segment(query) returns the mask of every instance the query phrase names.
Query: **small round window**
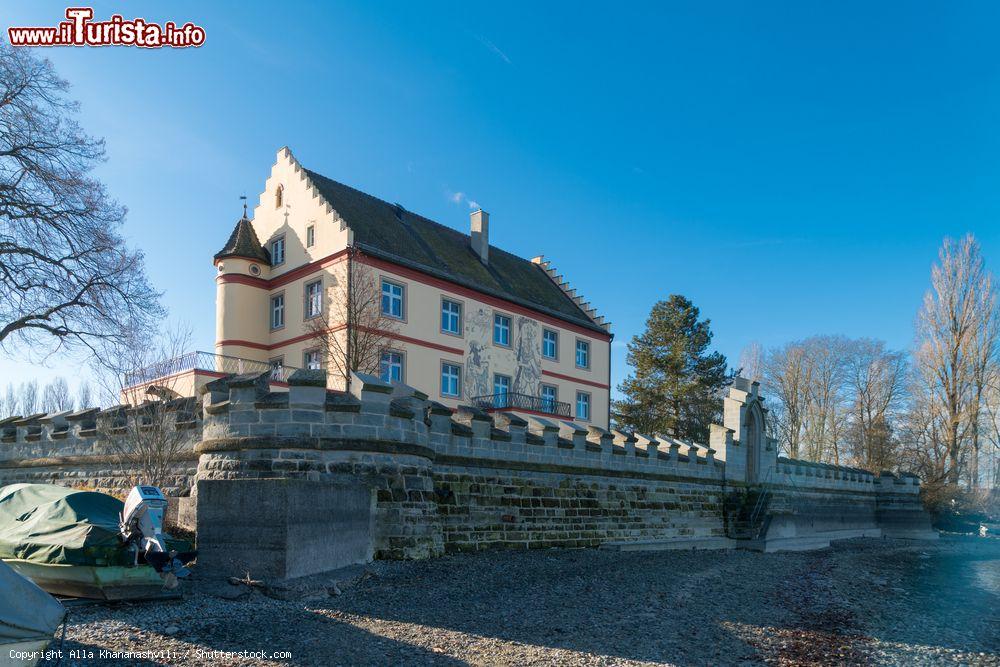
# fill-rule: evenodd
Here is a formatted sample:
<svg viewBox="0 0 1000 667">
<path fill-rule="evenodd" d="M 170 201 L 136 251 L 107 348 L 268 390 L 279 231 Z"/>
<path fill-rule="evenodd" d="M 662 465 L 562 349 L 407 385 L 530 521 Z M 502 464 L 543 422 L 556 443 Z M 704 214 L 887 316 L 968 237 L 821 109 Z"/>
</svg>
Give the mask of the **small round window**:
<svg viewBox="0 0 1000 667">
<path fill-rule="evenodd" d="M 255 264 L 251 264 L 249 268 L 251 274 L 255 276 L 259 275 L 261 271 L 259 266 Z"/>
</svg>

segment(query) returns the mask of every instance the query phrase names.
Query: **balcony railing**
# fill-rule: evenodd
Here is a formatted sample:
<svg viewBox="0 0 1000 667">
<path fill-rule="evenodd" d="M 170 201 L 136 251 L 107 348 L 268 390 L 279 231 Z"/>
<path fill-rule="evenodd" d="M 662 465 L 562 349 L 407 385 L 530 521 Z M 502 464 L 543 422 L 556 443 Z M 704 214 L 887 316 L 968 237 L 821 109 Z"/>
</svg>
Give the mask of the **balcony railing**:
<svg viewBox="0 0 1000 667">
<path fill-rule="evenodd" d="M 488 411 L 497 410 L 521 410 L 544 413 L 566 418 L 571 418 L 571 408 L 570 404 L 542 397 L 520 393 L 507 392 L 474 397 L 470 400 L 474 405 Z"/>
<path fill-rule="evenodd" d="M 281 365 L 274 365 L 268 362 L 247 359 L 199 351 L 195 351 L 155 363 L 125 375 L 125 384 L 129 387 L 144 384 L 190 370 L 203 370 L 227 374 L 240 374 L 272 371 L 271 382 L 286 382 L 289 376 L 297 368 Z"/>
</svg>

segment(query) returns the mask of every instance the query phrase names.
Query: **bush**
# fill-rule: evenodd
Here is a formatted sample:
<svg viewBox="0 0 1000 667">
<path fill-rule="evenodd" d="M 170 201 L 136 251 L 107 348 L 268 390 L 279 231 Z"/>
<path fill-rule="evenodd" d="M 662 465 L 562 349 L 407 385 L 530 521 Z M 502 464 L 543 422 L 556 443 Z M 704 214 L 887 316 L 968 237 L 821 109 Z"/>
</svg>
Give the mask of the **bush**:
<svg viewBox="0 0 1000 667">
<path fill-rule="evenodd" d="M 933 526 L 939 530 L 958 533 L 978 533 L 981 524 L 988 520 L 985 495 L 948 484 L 937 484 L 923 487 L 921 493 L 923 504 L 931 515 Z"/>
</svg>

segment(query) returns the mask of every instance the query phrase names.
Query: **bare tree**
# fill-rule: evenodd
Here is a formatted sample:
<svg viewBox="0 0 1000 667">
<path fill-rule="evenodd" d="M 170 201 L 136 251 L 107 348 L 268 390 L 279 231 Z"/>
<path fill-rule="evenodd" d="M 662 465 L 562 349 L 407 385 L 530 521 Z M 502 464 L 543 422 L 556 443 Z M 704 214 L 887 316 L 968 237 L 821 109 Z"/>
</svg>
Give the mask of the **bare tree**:
<svg viewBox="0 0 1000 667">
<path fill-rule="evenodd" d="M 892 434 L 906 394 L 905 390 L 908 377 L 908 364 L 905 354 L 888 350 L 884 342 L 870 339 L 852 340 L 847 359 L 847 379 L 850 389 L 850 436 L 852 453 L 855 464 L 866 469 L 875 471 L 894 468 L 897 463 L 896 441 Z"/>
<path fill-rule="evenodd" d="M 980 468 L 981 450 L 983 439 L 984 422 L 988 417 L 985 407 L 987 394 L 996 381 L 998 373 L 997 350 L 997 343 L 1000 336 L 1000 313 L 998 309 L 997 296 L 992 285 L 992 275 L 987 272 L 986 279 L 987 283 L 979 295 L 980 301 L 976 306 L 977 323 L 972 349 L 973 405 L 970 411 L 971 449 L 969 472 L 969 484 L 974 491 L 980 487 L 981 472 Z"/>
<path fill-rule="evenodd" d="M 36 379 L 20 384 L 18 402 L 21 410 L 25 416 L 36 414 L 40 411 L 39 388 Z"/>
<path fill-rule="evenodd" d="M 763 373 L 768 394 L 780 402 L 781 410 L 773 412 L 778 422 L 776 426 L 780 445 L 789 456 L 795 458 L 800 457 L 800 447 L 804 420 L 808 406 L 812 369 L 805 347 L 800 343 L 792 343 L 769 351 L 765 358 Z"/>
<path fill-rule="evenodd" d="M 931 285 L 917 318 L 917 342 L 915 356 L 917 371 L 934 399 L 924 408 L 933 408 L 935 402 L 943 411 L 930 414 L 943 421 L 941 432 L 948 455 L 948 481 L 953 487 L 958 484 L 965 462 L 965 447 L 978 439 L 980 412 L 984 378 L 984 359 L 992 358 L 996 344 L 996 297 L 992 274 L 985 269 L 979 246 L 971 234 L 958 241 L 946 237 L 939 254 L 939 262 L 932 268 Z"/>
<path fill-rule="evenodd" d="M 850 342 L 842 336 L 814 336 L 801 343 L 805 353 L 805 363 L 809 369 L 808 375 L 806 409 L 803 414 L 804 442 L 807 458 L 816 461 L 830 461 L 839 465 L 841 440 L 845 424 L 845 359 Z"/>
<path fill-rule="evenodd" d="M 89 380 L 83 379 L 80 384 L 77 391 L 77 396 L 76 403 L 79 409 L 84 409 L 94 407 L 94 398 Z"/>
<path fill-rule="evenodd" d="M 104 143 L 85 134 L 76 122 L 77 104 L 66 97 L 68 84 L 58 77 L 49 61 L 40 59 L 29 51 L 0 44 L 0 347 L 52 353 L 62 348 L 91 350 L 124 339 L 129 331 L 147 329 L 160 314 L 159 297 L 146 280 L 142 253 L 129 249 L 119 232 L 126 210 L 109 196 L 102 184 L 92 176 L 93 168 L 104 160 Z"/>
<path fill-rule="evenodd" d="M 94 359 L 95 372 L 105 403 L 109 405 L 122 404 L 105 412 L 97 424 L 99 437 L 114 454 L 124 478 L 131 484 L 148 484 L 172 487 L 173 468 L 180 453 L 191 445 L 191 431 L 176 426 L 194 420 L 197 407 L 194 397 L 181 397 L 176 389 L 177 377 L 159 377 L 136 386 L 131 383 L 142 374 L 140 369 L 147 368 L 165 359 L 174 359 L 187 350 L 190 340 L 190 331 L 182 326 L 137 335 L 108 348 L 114 353 Z"/>
<path fill-rule="evenodd" d="M 57 377 L 46 385 L 42 394 L 42 411 L 49 413 L 61 412 L 72 409 L 73 403 L 68 384 L 65 379 L 61 377 Z"/>
<path fill-rule="evenodd" d="M 742 349 L 739 361 L 739 375 L 753 382 L 760 382 L 763 378 L 764 352 L 763 348 L 758 341 L 751 341 Z"/>
<path fill-rule="evenodd" d="M 347 389 L 351 371 L 379 375 L 383 352 L 388 348 L 399 345 L 396 336 L 399 330 L 399 320 L 383 314 L 382 291 L 377 274 L 366 264 L 359 260 L 355 253 L 350 252 L 347 259 L 333 274 L 334 279 L 319 307 L 320 312 L 309 321 L 307 328 L 335 387 Z M 307 294 L 306 313 L 311 308 Z"/>
<path fill-rule="evenodd" d="M 946 408 L 939 399 L 932 387 L 927 384 L 920 375 L 915 373 L 910 385 L 908 406 L 903 420 L 898 459 L 902 466 L 917 473 L 928 487 L 934 487 L 946 483 L 949 473 L 949 447 L 945 438 L 949 428 Z"/>
<path fill-rule="evenodd" d="M 983 413 L 981 421 L 981 437 L 987 444 L 986 450 L 979 460 L 981 470 L 985 470 L 985 474 L 980 481 L 985 489 L 996 489 L 1000 483 L 1000 368 L 994 367 L 986 383 L 986 388 L 983 398 Z"/>
<path fill-rule="evenodd" d="M 8 383 L 6 391 L 3 400 L 4 410 L 2 414 L 5 416 L 13 416 L 17 414 L 20 408 L 20 404 L 18 396 L 14 387 L 13 383 Z"/>
</svg>

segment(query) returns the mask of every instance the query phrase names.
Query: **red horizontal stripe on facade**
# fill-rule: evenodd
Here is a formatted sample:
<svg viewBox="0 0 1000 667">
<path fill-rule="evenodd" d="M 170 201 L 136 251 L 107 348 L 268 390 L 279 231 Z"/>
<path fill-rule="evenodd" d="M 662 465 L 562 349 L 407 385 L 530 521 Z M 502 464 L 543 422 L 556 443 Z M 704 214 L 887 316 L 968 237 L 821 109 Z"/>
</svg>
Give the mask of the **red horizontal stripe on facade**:
<svg viewBox="0 0 1000 667">
<path fill-rule="evenodd" d="M 268 281 L 271 288 L 278 287 L 289 283 L 299 278 L 304 277 L 338 262 L 346 258 L 348 250 L 344 249 L 319 260 L 310 263 L 289 271 L 273 278 Z"/>
<path fill-rule="evenodd" d="M 302 277 L 307 276 L 342 260 L 348 254 L 345 249 L 326 257 L 307 264 L 270 279 L 257 278 L 240 274 L 222 274 L 216 278 L 220 283 L 234 283 L 243 284 L 269 290 L 285 285 Z"/>
<path fill-rule="evenodd" d="M 268 344 L 257 343 L 249 341 L 237 339 L 227 339 L 216 343 L 216 347 L 227 345 L 232 345 L 241 346 L 264 350 L 271 350 L 286 346 L 303 341 L 316 338 L 319 334 L 313 332 L 312 332 L 274 343 Z M 340 324 L 340 326 L 328 329 L 321 333 L 332 333 L 343 330 L 345 326 Z"/>
<path fill-rule="evenodd" d="M 595 331 L 501 298 L 492 296 L 447 280 L 435 277 L 420 271 L 359 252 L 357 254 L 360 262 L 382 269 L 461 295 L 479 300 L 507 311 L 517 313 L 597 339 L 608 342 L 612 337 L 608 334 Z M 267 290 L 274 289 L 316 272 L 342 260 L 349 252 L 345 249 L 268 280 L 237 274 L 224 274 L 217 277 L 218 282 L 243 284 Z"/>
<path fill-rule="evenodd" d="M 412 279 L 471 298 L 479 300 L 504 310 L 524 315 L 600 340 L 608 342 L 612 339 L 609 334 L 597 332 L 550 315 L 532 309 L 501 298 L 492 296 L 447 280 L 435 277 L 417 270 L 364 254 L 358 253 L 363 257 L 359 260 L 371 266 L 394 272 L 399 275 Z"/>
<path fill-rule="evenodd" d="M 309 333 L 272 344 L 264 344 L 238 339 L 227 339 L 216 343 L 216 347 L 227 346 L 240 346 L 269 351 L 314 338 L 317 334 Z M 462 349 L 450 347 L 427 341 L 395 333 L 382 331 L 381 333 L 388 338 L 461 356 L 465 353 Z M 329 334 L 346 328 L 343 325 L 327 330 Z"/>
<path fill-rule="evenodd" d="M 268 281 L 260 278 L 238 274 L 222 274 L 217 277 L 218 283 L 230 283 L 241 284 L 266 290 L 270 288 Z"/>
<path fill-rule="evenodd" d="M 237 339 L 228 339 L 216 342 L 216 347 L 229 346 L 238 346 L 251 348 L 255 349 L 266 350 L 272 349 L 275 346 Z"/>
<path fill-rule="evenodd" d="M 542 375 L 543 375 L 578 383 L 603 389 L 610 389 L 609 385 L 570 376 L 542 369 Z"/>
<path fill-rule="evenodd" d="M 382 331 L 380 333 L 388 338 L 429 348 L 461 356 L 465 354 L 461 348 L 455 348 L 423 340 L 410 337 L 400 334 Z"/>
</svg>

